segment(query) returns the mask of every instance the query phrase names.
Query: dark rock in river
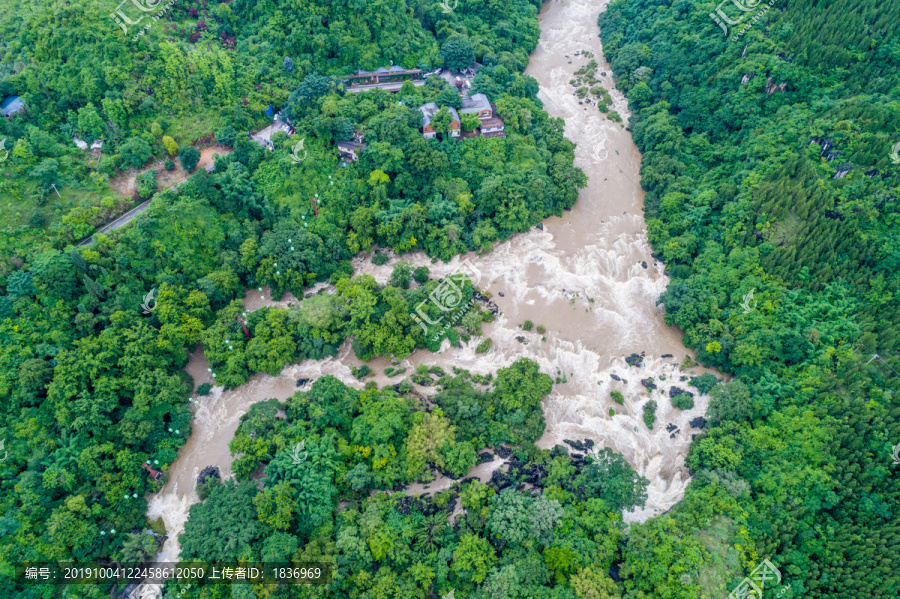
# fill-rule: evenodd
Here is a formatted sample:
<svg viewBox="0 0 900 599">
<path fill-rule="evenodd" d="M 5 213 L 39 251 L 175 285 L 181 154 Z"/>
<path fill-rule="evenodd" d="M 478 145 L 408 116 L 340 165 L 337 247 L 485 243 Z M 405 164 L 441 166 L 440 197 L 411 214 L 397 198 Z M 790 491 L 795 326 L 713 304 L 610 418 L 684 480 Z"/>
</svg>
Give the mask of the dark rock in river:
<svg viewBox="0 0 900 599">
<path fill-rule="evenodd" d="M 498 292 L 498 295 L 501 297 L 505 297 L 505 294 L 502 292 Z"/>
<path fill-rule="evenodd" d="M 473 294 L 474 299 L 484 305 L 486 309 L 493 313 L 496 316 L 500 312 L 498 306 L 492 301 L 477 291 L 476 290 Z"/>
<path fill-rule="evenodd" d="M 505 460 L 505 459 L 509 458 L 512 453 L 511 449 L 503 447 L 498 447 L 495 451 L 496 455 Z"/>
<path fill-rule="evenodd" d="M 494 455 L 489 452 L 483 452 L 478 454 L 479 459 L 479 463 L 485 463 L 492 462 L 494 458 L 493 456 Z"/>
<path fill-rule="evenodd" d="M 580 441 L 575 441 L 564 439 L 564 443 L 570 446 L 574 449 L 578 451 L 587 451 L 586 447 L 584 443 Z"/>
<path fill-rule="evenodd" d="M 221 479 L 220 471 L 218 467 L 214 466 L 208 466 L 201 471 L 197 479 L 197 485 L 201 484 L 209 478 Z"/>
<path fill-rule="evenodd" d="M 648 267 L 647 263 L 645 261 L 641 261 L 641 264 L 644 269 L 647 269 Z"/>
<path fill-rule="evenodd" d="M 490 484 L 497 487 L 499 489 L 503 489 L 510 486 L 511 482 L 510 477 L 506 474 L 497 470 L 492 472 Z"/>
<path fill-rule="evenodd" d="M 641 379 L 641 384 L 651 391 L 657 388 L 657 385 L 649 379 Z"/>
<path fill-rule="evenodd" d="M 544 230 L 544 225 L 541 223 L 539 223 L 535 226 L 540 230 Z"/>
<path fill-rule="evenodd" d="M 309 382 L 310 379 L 306 378 L 302 378 L 297 380 L 296 387 L 301 387 Z"/>
<path fill-rule="evenodd" d="M 675 357 L 671 354 L 664 354 L 660 357 L 663 358 L 672 358 Z"/>
<path fill-rule="evenodd" d="M 707 420 L 703 417 L 698 417 L 690 420 L 690 426 L 693 428 L 701 429 L 705 428 Z"/>
<path fill-rule="evenodd" d="M 625 362 L 631 366 L 641 367 L 644 357 L 644 352 L 641 354 L 633 353 L 629 356 L 625 357 Z"/>
<path fill-rule="evenodd" d="M 610 374 L 610 376 L 613 380 L 620 381 L 622 380 L 621 377 L 620 377 L 615 374 Z"/>
<path fill-rule="evenodd" d="M 670 387 L 669 393 L 670 399 L 682 395 L 686 395 L 692 398 L 695 396 L 692 392 L 686 391 L 676 386 Z"/>
</svg>

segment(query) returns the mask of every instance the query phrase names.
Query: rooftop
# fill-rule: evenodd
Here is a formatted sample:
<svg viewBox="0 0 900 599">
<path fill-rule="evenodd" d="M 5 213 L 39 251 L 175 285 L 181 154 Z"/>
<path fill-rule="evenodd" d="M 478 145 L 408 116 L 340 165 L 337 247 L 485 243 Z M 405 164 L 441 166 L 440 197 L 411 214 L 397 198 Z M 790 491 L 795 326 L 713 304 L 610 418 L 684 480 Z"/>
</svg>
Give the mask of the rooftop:
<svg viewBox="0 0 900 599">
<path fill-rule="evenodd" d="M 394 65 L 388 68 L 382 67 L 374 71 L 368 71 L 358 70 L 355 74 L 347 76 L 349 78 L 361 78 L 376 75 L 401 74 L 413 74 L 422 73 L 421 69 L 405 69 L 402 67 Z"/>
<path fill-rule="evenodd" d="M 369 144 L 350 141 L 340 141 L 335 145 L 339 149 L 345 149 L 354 150 L 360 148 L 365 148 Z"/>
<path fill-rule="evenodd" d="M 431 102 L 421 105 L 419 109 L 423 114 L 423 127 L 428 126 L 433 116 L 439 111 L 439 107 L 435 103 Z M 451 115 L 453 121 L 459 121 L 460 119 L 459 115 L 455 108 L 447 106 L 447 108 Z"/>
<path fill-rule="evenodd" d="M 462 106 L 461 113 L 472 113 L 479 112 L 483 110 L 491 110 L 491 105 L 486 95 L 482 93 L 472 95 L 471 97 L 463 97 L 462 102 Z"/>
<path fill-rule="evenodd" d="M 24 109 L 24 103 L 20 96 L 8 96 L 0 105 L 0 112 L 2 112 L 3 116 L 9 116 L 18 112 Z"/>
</svg>

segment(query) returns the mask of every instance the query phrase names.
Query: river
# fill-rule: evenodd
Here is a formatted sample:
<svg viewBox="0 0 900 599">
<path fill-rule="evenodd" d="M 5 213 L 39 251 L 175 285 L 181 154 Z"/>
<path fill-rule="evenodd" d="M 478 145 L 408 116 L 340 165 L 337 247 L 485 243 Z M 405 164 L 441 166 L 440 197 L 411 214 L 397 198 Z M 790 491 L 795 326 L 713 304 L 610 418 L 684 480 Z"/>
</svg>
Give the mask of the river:
<svg viewBox="0 0 900 599">
<path fill-rule="evenodd" d="M 419 363 L 442 366 L 448 372 L 455 366 L 484 374 L 524 356 L 536 361 L 551 377 L 566 376 L 543 404 L 548 429 L 537 445 L 548 449 L 566 439 L 590 439 L 623 454 L 634 469 L 650 481 L 648 507 L 625 514 L 626 522 L 642 521 L 665 511 L 680 500 L 690 479 L 683 462 L 694 433 L 688 421 L 704 414 L 709 400 L 678 379 L 691 373 L 678 369 L 686 353 L 677 330 L 664 324 L 662 309 L 655 302 L 668 283 L 663 264 L 653 261 L 642 214 L 643 192 L 638 183 L 641 157 L 625 126 L 608 120 L 594 105 L 580 105 L 568 80 L 588 59 L 575 53 L 589 50 L 605 75 L 601 77 L 626 125 L 630 114 L 624 96 L 615 89 L 598 34 L 597 17 L 607 1 L 555 0 L 546 3 L 540 15 L 541 37 L 526 72 L 540 83 L 539 97 L 552 116 L 566 119 L 566 136 L 577 144 L 576 163 L 590 178 L 572 211 L 545 220 L 543 230 L 536 228 L 497 245 L 490 254 L 464 256 L 481 273 L 477 285 L 490 291 L 502 314 L 484 328 L 485 336 L 493 338 L 494 348 L 486 355 L 475 354 L 477 339 L 458 349 L 446 343 L 439 354 L 419 350 L 401 362 L 411 372 Z M 333 375 L 353 387 L 362 387 L 349 370 L 360 362 L 345 343 L 337 357 L 288 366 L 279 376 L 255 375 L 243 387 L 227 391 L 216 386 L 210 395 L 197 398 L 192 435 L 172 464 L 166 486 L 149 501 L 148 517 L 164 519 L 169 537 L 157 561 L 177 561 L 177 536 L 183 529 L 189 507 L 198 500 L 194 490 L 197 475 L 205 466 L 218 465 L 224 477 L 231 476 L 229 445 L 241 417 L 254 402 L 274 397 L 284 401 L 297 390 L 296 379 Z M 386 283 L 396 259 L 376 267 L 366 255 L 353 259 L 357 274 L 367 273 Z M 462 259 L 434 264 L 422 253 L 402 256 L 415 266 L 427 265 L 435 277 L 453 273 Z M 696 393 L 694 409 L 683 411 L 672 408 L 667 392 L 672 383 Z M 249 311 L 268 305 L 286 306 L 296 299 L 288 296 L 275 303 L 267 290 L 249 290 L 244 302 Z M 194 352 L 187 367 L 196 384 L 213 381 L 201 349 Z M 652 398 L 658 403 L 656 426 L 649 431 L 642 421 L 642 405 Z M 382 374 L 389 362 L 381 359 L 370 362 L 379 386 L 399 382 Z M 535 331 L 525 332 L 518 326 L 527 319 L 546 328 L 546 341 Z M 646 352 L 641 368 L 626 365 L 625 355 Z M 648 393 L 639 380 L 653 376 L 660 389 Z M 428 484 L 428 493 L 443 489 L 453 482 L 439 479 Z M 625 406 L 614 404 L 609 394 L 618 388 L 625 396 Z M 496 463 L 476 473 L 488 476 Z M 516 340 L 524 335 L 527 345 Z M 424 491 L 420 484 L 410 490 Z"/>
</svg>

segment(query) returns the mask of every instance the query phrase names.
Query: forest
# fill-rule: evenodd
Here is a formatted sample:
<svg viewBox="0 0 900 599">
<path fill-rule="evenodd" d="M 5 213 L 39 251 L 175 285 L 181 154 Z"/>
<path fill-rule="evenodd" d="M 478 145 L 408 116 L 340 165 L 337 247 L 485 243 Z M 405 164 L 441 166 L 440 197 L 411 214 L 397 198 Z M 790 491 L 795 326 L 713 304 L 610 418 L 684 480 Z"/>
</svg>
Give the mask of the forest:
<svg viewBox="0 0 900 599">
<path fill-rule="evenodd" d="M 723 31 L 709 15 L 715 7 L 681 1 L 615 0 L 599 18 L 604 50 L 634 112 L 629 125 L 644 159 L 641 174 L 649 239 L 672 278 L 661 299 L 668 323 L 678 325 L 702 361 L 734 376 L 734 381 L 713 389 L 706 434 L 693 442 L 688 460 L 694 478 L 683 501 L 669 515 L 632 528 L 624 556 L 624 598 L 724 596 L 736 586 L 741 573 L 769 558 L 790 586 L 779 597 L 886 598 L 900 594 L 900 468 L 890 454 L 900 439 L 898 336 L 900 329 L 900 214 L 897 203 L 900 167 L 890 156 L 900 137 L 900 44 L 897 19 L 900 2 L 801 2 L 788 0 Z M 729 5 L 728 19 L 738 21 L 738 11 Z M 700 556 L 701 565 L 687 563 L 686 556 Z"/>
<path fill-rule="evenodd" d="M 0 463 L 3 539 L 0 543 L 0 586 L 5 597 L 109 597 L 111 585 L 27 586 L 12 578 L 14 564 L 38 561 L 151 562 L 167 532 L 161 522 L 146 520 L 147 503 L 190 433 L 194 400 L 210 392 L 209 384 L 195 388 L 184 369 L 189 353 L 201 343 L 218 386 L 231 390 L 259 371 L 275 375 L 288 364 L 331 356 L 348 339 L 357 357 L 402 359 L 415 349 L 469 341 L 493 315 L 486 298 L 464 279 L 459 292 L 476 306 L 435 335 L 411 320 L 410 313 L 440 285 L 426 268 L 397 262 L 387 285 L 354 273 L 349 259 L 362 252 L 381 264 L 392 253 L 423 251 L 438 261 L 490 246 L 571 207 L 585 181 L 559 119 L 549 118 L 536 96 L 537 83 L 521 73 L 537 40 L 536 5 L 471 3 L 447 16 L 438 5 L 398 10 L 401 3 L 338 4 L 211 2 L 180 3 L 131 40 L 106 15 L 115 8 L 39 2 L 0 15 L 3 42 L 0 91 L 21 96 L 27 110 L 0 123 L 8 149 L 3 164 L 4 229 L 0 275 L 0 393 L 4 398 L 0 430 L 9 456 Z M 509 587 L 567 597 L 615 587 L 608 571 L 623 536 L 621 512 L 644 502 L 646 484 L 621 457 L 606 451 L 570 457 L 564 448 L 540 451 L 533 444 L 545 430 L 540 405 L 553 383 L 528 360 L 487 376 L 419 371 L 392 387 L 355 389 L 325 377 L 283 404 L 263 401 L 246 414 L 232 444 L 236 479 L 222 483 L 214 471 L 204 475 L 181 542 L 183 559 L 317 560 L 335 566 L 328 588 L 167 587 L 165 597 L 282 596 L 323 592 L 333 596 L 471 595 Z M 451 140 L 444 124 L 434 142 L 422 139 L 420 103 L 459 106 L 459 92 L 440 78 L 389 92 L 348 93 L 341 76 L 394 63 L 426 70 L 448 64 L 460 68 L 475 60 L 481 65 L 472 91 L 487 93 L 505 123 L 506 137 Z M 382 493 L 431 478 L 433 469 L 460 480 L 487 450 L 501 452 L 516 468 L 489 485 L 468 480 L 431 499 Z M 299 300 L 287 308 L 244 309 L 245 290 L 266 285 L 275 300 L 288 291 Z M 271 107 L 290 119 L 295 132 L 274 134 L 270 152 L 246 134 L 271 122 Z M 77 244 L 127 209 L 150 198 L 150 206 L 128 226 Z M 369 145 L 358 161 L 340 166 L 335 145 L 359 132 Z M 212 143 L 222 149 L 210 170 L 198 167 L 199 149 Z M 122 197 L 115 184 L 131 174 L 137 182 L 133 197 Z M 300 440 L 311 458 L 298 467 L 287 456 Z M 102 152 L 78 150 L 72 139 L 103 141 Z M 158 181 L 171 171 L 186 173 L 182 183 L 166 187 Z M 440 388 L 432 404 L 414 390 L 424 384 Z M 436 319 L 443 314 L 430 302 L 423 309 Z M 305 160 L 291 159 L 303 141 Z"/>
<path fill-rule="evenodd" d="M 712 388 L 705 432 L 693 440 L 687 464 L 693 479 L 683 501 L 663 516 L 626 528 L 621 513 L 645 502 L 647 483 L 617 453 L 593 448 L 584 455 L 534 446 L 546 427 L 540 407 L 553 381 L 526 359 L 486 376 L 424 368 L 388 387 L 361 382 L 358 389 L 326 376 L 286 400 L 256 403 L 244 417 L 232 442 L 234 481 L 206 472 L 180 542 L 183 559 L 320 562 L 333 567 L 329 586 L 167 586 L 164 599 L 294 597 L 536 599 L 697 599 L 726 596 L 764 558 L 777 565 L 787 586 L 778 597 L 889 598 L 900 594 L 900 468 L 890 457 L 900 438 L 898 170 L 889 153 L 900 138 L 900 2 L 781 2 L 723 35 L 707 4 L 661 0 L 615 0 L 598 19 L 606 57 L 633 111 L 628 125 L 641 152 L 648 237 L 672 279 L 659 302 L 701 361 L 733 379 Z M 354 273 L 350 260 L 422 251 L 437 261 L 483 250 L 573 206 L 584 180 L 560 120 L 548 117 L 524 68 L 538 41 L 537 1 L 463 0 L 449 13 L 438 2 L 261 0 L 178 1 L 146 29 L 114 22 L 115 1 L 32 0 L 0 12 L 0 96 L 21 95 L 25 113 L 0 120 L 0 217 L 0 434 L 7 456 L 0 464 L 0 595 L 17 598 L 110 597 L 110 586 L 26 586 L 12 579 L 12 565 L 25 561 L 148 562 L 167 531 L 146 517 L 148 496 L 161 488 L 141 466 L 166 471 L 191 433 L 192 401 L 205 393 L 183 370 L 190 352 L 201 344 L 219 386 L 233 390 L 258 371 L 274 375 L 290 364 L 332 356 L 347 340 L 358 358 L 401 359 L 415 350 L 477 339 L 494 314 L 470 281 L 460 291 L 476 305 L 436 339 L 409 316 L 442 282 L 399 261 L 387 285 Z M 504 138 L 422 139 L 419 104 L 458 105 L 458 91 L 437 76 L 397 92 L 348 93 L 343 76 L 393 65 L 424 70 L 481 63 L 472 91 L 487 93 L 507 128 Z M 266 287 L 299 300 L 288 308 L 245 309 L 245 290 Z M 247 136 L 271 122 L 270 108 L 290 118 L 295 133 L 275 133 L 271 152 Z M 505 455 L 511 470 L 486 484 L 464 476 L 493 453 Z M 118 215 L 151 198 L 151 206 L 127 227 L 76 246 Z M 334 145 L 359 131 L 368 145 L 358 161 L 342 167 Z M 432 470 L 457 481 L 444 491 L 418 498 L 399 491 L 409 484 L 431 482 Z M 201 149 L 220 147 L 211 171 L 197 167 Z M 103 142 L 102 152 L 81 151 L 72 139 Z M 160 185 L 167 172 L 184 174 L 179 186 Z M 116 188 L 133 175 L 136 191 L 125 197 Z M 298 464 L 290 455 L 302 441 L 308 458 Z M 156 307 L 148 314 L 140 306 L 152 289 Z M 300 163 L 290 157 L 300 141 L 308 154 Z"/>
</svg>

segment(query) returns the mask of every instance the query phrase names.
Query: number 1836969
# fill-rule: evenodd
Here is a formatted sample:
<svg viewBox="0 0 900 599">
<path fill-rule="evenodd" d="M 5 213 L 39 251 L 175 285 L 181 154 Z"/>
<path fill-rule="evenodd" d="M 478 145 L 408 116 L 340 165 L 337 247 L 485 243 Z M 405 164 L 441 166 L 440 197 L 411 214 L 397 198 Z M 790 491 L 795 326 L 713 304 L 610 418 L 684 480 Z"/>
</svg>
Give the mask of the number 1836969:
<svg viewBox="0 0 900 599">
<path fill-rule="evenodd" d="M 320 582 L 328 574 L 320 567 L 275 567 L 273 570 L 275 579 L 292 582 Z"/>
</svg>

